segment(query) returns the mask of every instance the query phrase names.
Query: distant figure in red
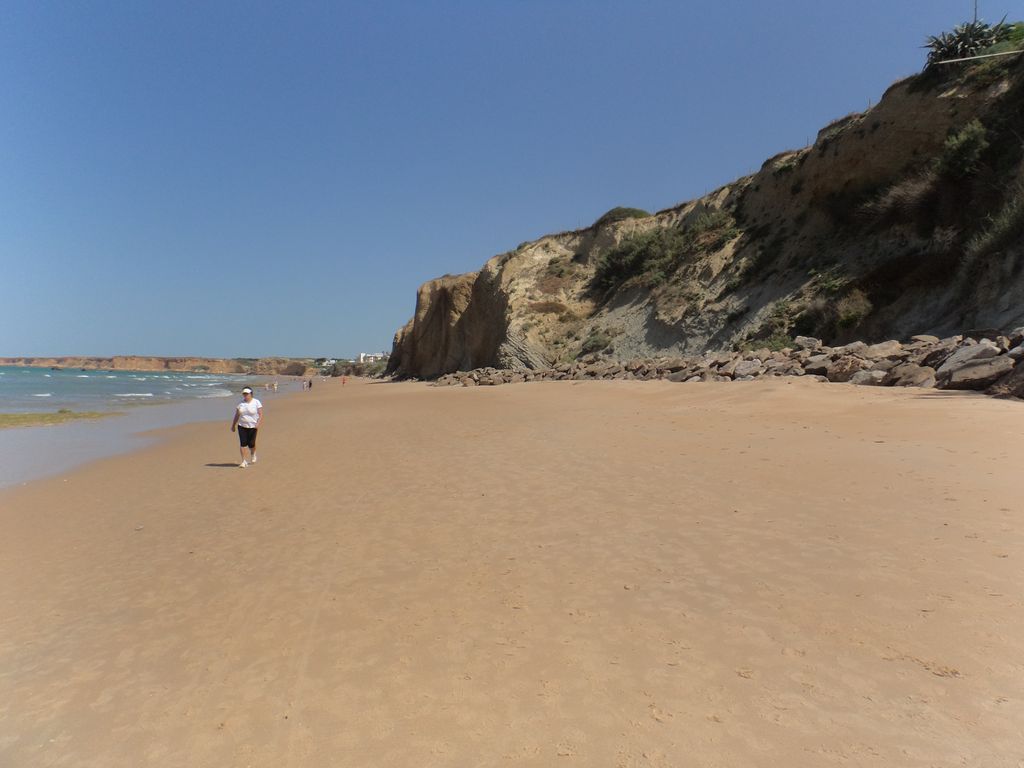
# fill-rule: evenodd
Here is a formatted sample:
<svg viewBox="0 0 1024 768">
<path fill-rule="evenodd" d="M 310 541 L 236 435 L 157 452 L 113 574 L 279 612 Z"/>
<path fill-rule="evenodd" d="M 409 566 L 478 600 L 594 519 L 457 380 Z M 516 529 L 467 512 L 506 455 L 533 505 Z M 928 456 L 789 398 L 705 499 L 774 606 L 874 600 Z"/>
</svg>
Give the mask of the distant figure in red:
<svg viewBox="0 0 1024 768">
<path fill-rule="evenodd" d="M 343 387 L 346 385 L 347 381 L 347 376 L 342 376 L 342 378 L 341 382 Z"/>
</svg>

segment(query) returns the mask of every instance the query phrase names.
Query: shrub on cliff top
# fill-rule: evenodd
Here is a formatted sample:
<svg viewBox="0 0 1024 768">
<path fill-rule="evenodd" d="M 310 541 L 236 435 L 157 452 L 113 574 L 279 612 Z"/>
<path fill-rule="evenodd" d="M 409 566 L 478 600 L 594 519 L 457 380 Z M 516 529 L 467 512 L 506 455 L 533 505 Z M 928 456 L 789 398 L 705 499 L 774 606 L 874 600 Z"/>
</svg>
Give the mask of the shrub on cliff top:
<svg viewBox="0 0 1024 768">
<path fill-rule="evenodd" d="M 615 207 L 604 214 L 594 223 L 593 227 L 600 227 L 612 223 L 633 218 L 642 218 L 650 216 L 650 213 L 641 209 L 628 207 Z"/>
<path fill-rule="evenodd" d="M 979 20 L 959 25 L 949 32 L 944 32 L 936 36 L 929 36 L 924 47 L 929 49 L 926 68 L 945 61 L 971 57 L 977 55 L 983 50 L 1007 40 L 1015 31 L 1015 25 L 1007 25 L 1004 20 L 993 26 Z"/>
</svg>

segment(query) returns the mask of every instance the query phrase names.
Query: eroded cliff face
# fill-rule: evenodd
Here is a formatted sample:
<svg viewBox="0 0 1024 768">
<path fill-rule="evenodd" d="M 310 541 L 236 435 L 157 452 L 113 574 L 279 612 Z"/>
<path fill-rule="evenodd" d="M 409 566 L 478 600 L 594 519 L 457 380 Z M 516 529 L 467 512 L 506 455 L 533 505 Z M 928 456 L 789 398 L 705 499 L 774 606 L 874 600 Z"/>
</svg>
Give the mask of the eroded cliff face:
<svg viewBox="0 0 1024 768">
<path fill-rule="evenodd" d="M 536 367 L 547 362 L 542 350 L 529 342 L 520 330 L 509 325 L 510 313 L 509 300 L 516 296 L 519 274 L 515 268 L 508 268 L 508 258 L 504 255 L 490 259 L 480 272 L 439 278 L 426 283 L 418 290 L 415 316 L 395 336 L 393 348 L 402 351 L 390 370 L 401 375 L 431 377 L 455 370 L 466 370 L 485 365 L 498 364 L 507 368 Z"/>
<path fill-rule="evenodd" d="M 416 313 L 407 325 L 396 334 L 394 346 L 407 350 L 402 371 L 411 375 L 431 375 L 447 370 L 454 370 L 473 363 L 473 349 L 480 345 L 478 338 L 473 338 L 472 330 L 479 338 L 483 329 L 467 329 L 466 312 L 470 305 L 476 273 L 455 276 L 445 276 L 425 283 L 417 292 Z"/>
<path fill-rule="evenodd" d="M 389 371 L 422 378 L 479 367 L 540 368 L 596 351 L 619 360 L 735 348 L 754 343 L 782 344 L 798 332 L 838 343 L 856 339 L 876 341 L 922 333 L 946 334 L 979 327 L 1006 328 L 1024 324 L 1024 163 L 1024 55 L 997 63 L 911 78 L 893 85 L 875 108 L 840 119 L 821 131 L 812 146 L 773 157 L 757 173 L 695 200 L 645 217 L 605 217 L 588 229 L 547 236 L 490 259 L 480 272 L 430 281 L 419 289 L 415 316 L 396 335 Z"/>
<path fill-rule="evenodd" d="M 303 375 L 315 370 L 303 361 L 284 358 L 225 359 L 174 357 L 114 356 L 110 357 L 58 357 L 44 358 L 40 357 L 0 358 L 0 365 L 48 367 L 95 370 L 160 371 L 226 373 L 234 374 L 249 373 L 259 375 Z"/>
</svg>

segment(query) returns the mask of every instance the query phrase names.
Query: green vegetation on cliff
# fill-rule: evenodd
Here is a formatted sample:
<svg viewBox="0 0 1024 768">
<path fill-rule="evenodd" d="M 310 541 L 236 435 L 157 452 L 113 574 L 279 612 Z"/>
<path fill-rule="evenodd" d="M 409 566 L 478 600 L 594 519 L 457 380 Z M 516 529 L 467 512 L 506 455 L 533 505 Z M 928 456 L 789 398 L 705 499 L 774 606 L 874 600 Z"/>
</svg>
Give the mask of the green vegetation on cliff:
<svg viewBox="0 0 1024 768">
<path fill-rule="evenodd" d="M 979 19 L 959 25 L 951 31 L 928 37 L 925 45 L 929 50 L 926 66 L 930 67 L 948 61 L 992 53 L 997 46 L 1008 42 L 1012 44 L 1024 38 L 1021 24 L 1006 24 L 1004 20 L 992 26 Z"/>
<path fill-rule="evenodd" d="M 880 101 L 865 112 L 850 114 L 824 127 L 811 146 L 778 153 L 754 173 L 694 200 L 651 214 L 638 209 L 614 208 L 588 228 L 541 237 L 501 259 L 491 260 L 475 279 L 472 296 L 438 291 L 397 338 L 391 368 L 400 375 L 431 376 L 461 365 L 535 366 L 535 360 L 563 361 L 594 353 L 616 360 L 737 348 L 774 349 L 788 346 L 796 334 L 815 336 L 829 344 L 907 338 L 914 334 L 946 335 L 980 328 L 1009 330 L 1024 324 L 1024 54 L 935 66 L 891 86 Z M 1002 52 L 1024 44 L 1024 24 L 1007 24 L 1000 41 L 980 50 Z"/>
<path fill-rule="evenodd" d="M 987 218 L 983 229 L 971 238 L 966 247 L 966 254 L 972 258 L 976 258 L 990 256 L 1024 240 L 1024 184 L 1017 184 L 1009 193 L 1005 204 L 998 212 Z"/>
<path fill-rule="evenodd" d="M 670 227 L 652 229 L 629 236 L 598 259 L 593 285 L 601 291 L 614 290 L 629 281 L 649 288 L 663 284 L 670 277 L 689 255 L 716 250 L 740 234 L 734 218 L 724 211 L 716 210 L 703 213 L 690 226 Z"/>
<path fill-rule="evenodd" d="M 592 226 L 596 229 L 609 224 L 633 218 L 641 218 L 650 217 L 650 213 L 641 209 L 620 206 L 610 210 L 597 219 Z"/>
</svg>

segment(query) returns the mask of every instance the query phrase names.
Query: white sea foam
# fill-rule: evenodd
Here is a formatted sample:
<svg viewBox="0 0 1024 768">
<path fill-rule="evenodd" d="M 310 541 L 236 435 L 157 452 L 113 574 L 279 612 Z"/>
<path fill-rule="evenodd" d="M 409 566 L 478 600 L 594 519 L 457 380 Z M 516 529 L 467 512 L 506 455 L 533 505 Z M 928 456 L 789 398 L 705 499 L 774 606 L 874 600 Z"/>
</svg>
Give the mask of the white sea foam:
<svg viewBox="0 0 1024 768">
<path fill-rule="evenodd" d="M 86 374 L 81 374 L 77 375 L 77 378 L 90 378 L 90 376 Z"/>
<path fill-rule="evenodd" d="M 233 393 L 229 390 L 223 389 L 217 389 L 197 396 L 198 399 L 230 397 Z"/>
<path fill-rule="evenodd" d="M 51 374 L 43 374 L 44 377 L 49 378 L 51 377 Z M 1 373 L 0 375 L 2 375 Z"/>
<path fill-rule="evenodd" d="M 154 393 L 116 393 L 115 396 L 120 397 L 152 397 Z"/>
<path fill-rule="evenodd" d="M 118 378 L 114 375 L 108 375 L 104 378 L 111 379 L 115 379 Z"/>
<path fill-rule="evenodd" d="M 33 397 L 51 397 L 53 393 L 36 393 L 38 394 L 33 394 Z"/>
</svg>

